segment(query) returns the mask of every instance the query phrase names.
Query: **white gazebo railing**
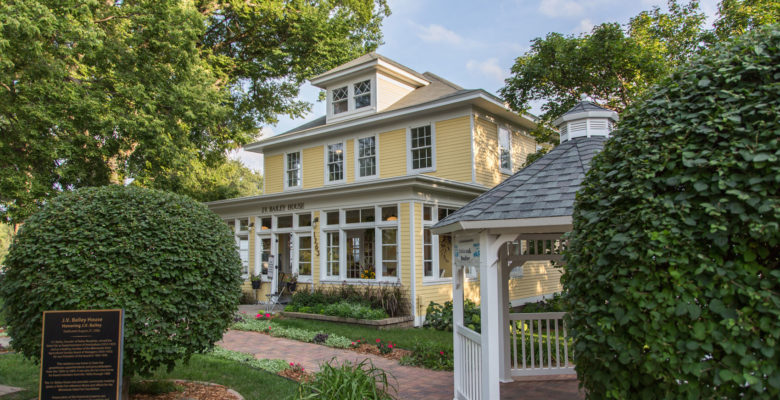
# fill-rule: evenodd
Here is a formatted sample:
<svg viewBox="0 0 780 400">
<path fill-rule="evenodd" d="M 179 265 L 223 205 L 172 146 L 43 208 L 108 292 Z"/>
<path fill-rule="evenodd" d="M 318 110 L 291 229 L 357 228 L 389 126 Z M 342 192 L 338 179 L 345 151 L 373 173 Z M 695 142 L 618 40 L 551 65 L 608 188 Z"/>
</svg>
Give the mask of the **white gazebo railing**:
<svg viewBox="0 0 780 400">
<path fill-rule="evenodd" d="M 553 312 L 549 313 L 509 313 L 511 337 L 511 376 L 553 375 L 574 373 L 574 366 L 571 362 L 571 351 L 564 321 L 565 312 Z"/>
<path fill-rule="evenodd" d="M 482 370 L 481 366 L 482 362 L 481 335 L 474 331 L 459 324 L 454 324 L 454 332 L 457 343 L 456 350 L 458 353 L 454 358 L 456 364 L 455 367 L 455 395 L 456 399 L 471 400 L 477 400 L 482 398 L 481 391 Z"/>
</svg>

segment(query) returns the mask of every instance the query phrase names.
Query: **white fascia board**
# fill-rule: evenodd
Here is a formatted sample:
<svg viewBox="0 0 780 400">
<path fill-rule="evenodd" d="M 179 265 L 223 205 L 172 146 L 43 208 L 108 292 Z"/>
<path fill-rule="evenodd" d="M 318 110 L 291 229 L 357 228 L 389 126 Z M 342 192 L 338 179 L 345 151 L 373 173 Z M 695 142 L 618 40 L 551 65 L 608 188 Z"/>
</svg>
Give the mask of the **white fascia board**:
<svg viewBox="0 0 780 400">
<path fill-rule="evenodd" d="M 594 110 L 592 111 L 580 112 L 567 115 L 564 115 L 553 121 L 553 126 L 559 126 L 561 123 L 576 120 L 588 118 L 607 118 L 611 119 L 616 122 L 617 122 L 619 118 L 617 112 L 608 110 L 598 111 L 600 110 Z"/>
<path fill-rule="evenodd" d="M 352 74 L 365 70 L 369 69 L 373 69 L 378 63 L 379 59 L 372 59 L 364 63 L 330 74 L 325 75 L 321 75 L 310 80 L 310 83 L 314 86 L 322 89 L 326 89 L 327 83 Z"/>
<path fill-rule="evenodd" d="M 399 78 L 407 83 L 411 83 L 413 86 L 418 87 L 427 86 L 431 82 L 416 76 L 381 59 L 378 59 L 377 66 L 391 76 L 396 76 L 394 77 Z"/>
<path fill-rule="evenodd" d="M 237 206 L 245 206 L 263 202 L 278 201 L 290 198 L 301 201 L 314 198 L 319 198 L 336 194 L 340 197 L 375 192 L 379 189 L 384 190 L 389 190 L 405 188 L 424 187 L 428 190 L 434 190 L 445 193 L 464 194 L 475 197 L 485 192 L 487 188 L 483 186 L 422 175 L 403 176 L 378 180 L 366 181 L 337 185 L 327 185 L 319 188 L 289 191 L 265 195 L 261 195 L 213 201 L 204 203 L 211 210 L 227 209 Z"/>
<path fill-rule="evenodd" d="M 315 128 L 287 135 L 273 136 L 261 141 L 244 146 L 244 150 L 262 153 L 262 149 L 266 147 L 292 141 L 297 141 L 329 132 L 352 128 L 396 118 L 449 106 L 464 102 L 471 102 L 491 112 L 499 113 L 506 119 L 526 127 L 535 127 L 535 122 L 527 116 L 520 116 L 504 107 L 502 103 L 498 101 L 483 90 L 479 90 L 441 100 L 396 110 L 383 112 L 372 116 L 351 120 Z"/>
<path fill-rule="evenodd" d="M 474 231 L 487 230 L 498 233 L 504 231 L 529 230 L 530 229 L 537 233 L 542 233 L 546 231 L 555 232 L 561 231 L 566 232 L 571 230 L 572 220 L 572 216 L 559 216 L 555 217 L 548 217 L 517 219 L 494 220 L 460 221 L 437 228 L 432 229 L 433 233 L 439 235 L 472 230 Z"/>
</svg>

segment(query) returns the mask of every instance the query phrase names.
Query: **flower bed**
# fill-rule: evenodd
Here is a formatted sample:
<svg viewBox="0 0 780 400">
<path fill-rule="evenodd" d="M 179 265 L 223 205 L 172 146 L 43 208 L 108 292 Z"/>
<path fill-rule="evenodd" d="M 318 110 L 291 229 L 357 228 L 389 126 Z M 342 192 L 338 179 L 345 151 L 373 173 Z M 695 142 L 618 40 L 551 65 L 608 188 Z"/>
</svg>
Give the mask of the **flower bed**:
<svg viewBox="0 0 780 400">
<path fill-rule="evenodd" d="M 319 314 L 347 318 L 373 320 L 378 320 L 388 318 L 388 314 L 382 309 L 375 309 L 362 304 L 343 301 L 337 303 L 329 304 L 300 305 L 293 302 L 285 307 L 285 311 L 293 312 L 297 312 L 309 314 Z"/>
</svg>

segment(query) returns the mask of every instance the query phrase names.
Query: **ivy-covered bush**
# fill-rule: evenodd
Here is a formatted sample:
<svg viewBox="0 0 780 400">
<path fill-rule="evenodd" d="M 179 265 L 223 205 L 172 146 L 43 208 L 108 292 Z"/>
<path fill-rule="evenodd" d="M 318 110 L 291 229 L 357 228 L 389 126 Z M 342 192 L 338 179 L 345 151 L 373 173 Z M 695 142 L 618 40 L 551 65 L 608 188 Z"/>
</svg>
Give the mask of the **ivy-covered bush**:
<svg viewBox="0 0 780 400">
<path fill-rule="evenodd" d="M 453 331 L 453 301 L 447 301 L 442 305 L 438 303 L 431 301 L 426 309 L 426 314 L 424 326 L 433 328 L 437 330 L 442 330 Z M 464 299 L 464 317 L 463 326 L 467 327 L 472 330 L 479 333 L 481 332 L 481 315 L 479 307 L 472 300 Z"/>
<path fill-rule="evenodd" d="M 674 74 L 624 113 L 619 127 L 596 158 L 577 197 L 571 243 L 563 281 L 571 308 L 569 323 L 575 342 L 575 363 L 579 378 L 591 399 L 620 399 L 779 398 L 780 390 L 780 194 L 780 29 L 776 24 L 724 44 Z"/>
<path fill-rule="evenodd" d="M 109 309 L 120 308 L 125 309 L 124 374 L 128 376 L 147 373 L 161 366 L 173 367 L 175 362 L 189 359 L 191 354 L 210 349 L 233 320 L 240 292 L 240 261 L 231 231 L 219 217 L 200 204 L 186 197 L 158 191 L 133 187 L 109 186 L 67 192 L 47 202 L 40 211 L 29 218 L 15 237 L 6 259 L 5 277 L 0 284 L 0 295 L 5 303 L 5 315 L 14 348 L 30 358 L 40 358 L 42 312 L 48 310 Z"/>
</svg>

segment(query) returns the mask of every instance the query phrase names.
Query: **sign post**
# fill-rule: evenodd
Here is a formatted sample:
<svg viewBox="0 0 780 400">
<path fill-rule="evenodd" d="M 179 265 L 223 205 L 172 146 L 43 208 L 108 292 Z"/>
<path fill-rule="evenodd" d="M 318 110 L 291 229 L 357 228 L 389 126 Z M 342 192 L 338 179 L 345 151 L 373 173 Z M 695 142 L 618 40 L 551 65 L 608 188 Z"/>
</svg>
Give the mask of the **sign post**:
<svg viewBox="0 0 780 400">
<path fill-rule="evenodd" d="M 117 400 L 121 398 L 122 366 L 124 315 L 123 310 L 81 310 L 77 311 L 45 311 L 43 317 L 40 378 L 39 385 L 39 400 Z"/>
</svg>

